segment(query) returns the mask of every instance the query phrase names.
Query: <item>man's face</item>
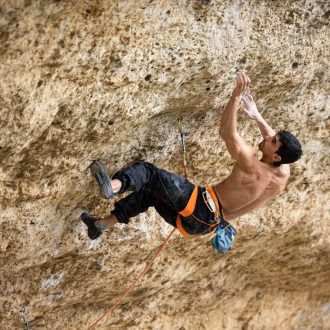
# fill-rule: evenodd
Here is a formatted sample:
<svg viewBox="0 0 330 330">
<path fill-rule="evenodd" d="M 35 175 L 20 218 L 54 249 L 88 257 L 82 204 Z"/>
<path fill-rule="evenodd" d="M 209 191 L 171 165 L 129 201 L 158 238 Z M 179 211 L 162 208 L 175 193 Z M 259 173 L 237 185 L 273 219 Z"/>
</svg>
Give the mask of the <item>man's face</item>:
<svg viewBox="0 0 330 330">
<path fill-rule="evenodd" d="M 280 147 L 281 145 L 280 138 L 278 134 L 278 133 L 272 136 L 268 136 L 260 143 L 259 144 L 259 148 L 261 152 L 262 152 L 264 156 L 271 157 L 273 158 Z"/>
</svg>

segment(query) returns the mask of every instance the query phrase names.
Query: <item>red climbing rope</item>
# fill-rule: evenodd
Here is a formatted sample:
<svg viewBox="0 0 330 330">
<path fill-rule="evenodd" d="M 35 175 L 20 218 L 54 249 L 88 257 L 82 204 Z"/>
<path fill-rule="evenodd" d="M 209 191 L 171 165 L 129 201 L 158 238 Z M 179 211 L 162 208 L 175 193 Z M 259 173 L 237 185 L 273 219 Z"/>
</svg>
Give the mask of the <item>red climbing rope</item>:
<svg viewBox="0 0 330 330">
<path fill-rule="evenodd" d="M 104 317 L 112 312 L 122 301 L 130 292 L 136 284 L 139 281 L 152 265 L 154 261 L 157 257 L 163 250 L 165 246 L 176 229 L 177 228 L 174 228 L 161 246 L 157 252 L 141 273 L 127 289 L 121 294 L 110 308 L 98 319 L 86 330 L 90 330 L 94 328 Z"/>
</svg>

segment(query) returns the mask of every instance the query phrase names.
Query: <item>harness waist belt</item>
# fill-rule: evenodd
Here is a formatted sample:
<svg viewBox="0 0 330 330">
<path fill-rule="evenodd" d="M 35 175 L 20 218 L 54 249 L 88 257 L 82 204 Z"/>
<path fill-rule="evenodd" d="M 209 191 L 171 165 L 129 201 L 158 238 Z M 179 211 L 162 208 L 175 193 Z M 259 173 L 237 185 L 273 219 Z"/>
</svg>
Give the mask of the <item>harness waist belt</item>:
<svg viewBox="0 0 330 330">
<path fill-rule="evenodd" d="M 192 236 L 183 228 L 181 216 L 186 217 L 188 217 L 193 214 L 194 210 L 195 210 L 198 194 L 198 186 L 195 186 L 195 187 L 190 197 L 186 206 L 183 210 L 178 212 L 178 215 L 176 219 L 176 225 L 182 235 L 185 237 Z M 217 196 L 212 186 L 208 186 L 206 192 L 206 201 L 204 197 L 204 201 L 208 207 L 214 205 L 216 210 L 215 209 L 214 213 L 217 219 L 219 215 L 223 216 L 222 210 L 219 204 Z M 211 227 L 214 227 L 218 223 L 208 225 Z"/>
</svg>

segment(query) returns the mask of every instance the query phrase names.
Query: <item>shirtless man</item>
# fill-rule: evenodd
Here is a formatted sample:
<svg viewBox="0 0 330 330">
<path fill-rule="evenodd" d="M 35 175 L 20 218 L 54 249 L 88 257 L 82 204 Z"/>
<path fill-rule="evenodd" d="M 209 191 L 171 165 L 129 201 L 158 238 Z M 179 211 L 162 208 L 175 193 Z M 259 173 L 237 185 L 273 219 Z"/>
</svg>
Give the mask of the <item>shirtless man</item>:
<svg viewBox="0 0 330 330">
<path fill-rule="evenodd" d="M 192 235 L 201 235 L 215 231 L 217 235 L 217 224 L 232 220 L 264 205 L 268 201 L 283 191 L 290 174 L 289 163 L 293 163 L 301 157 L 302 153 L 300 142 L 290 133 L 285 131 L 274 132 L 259 113 L 251 95 L 246 92 L 251 81 L 248 76 L 242 73 L 237 76 L 236 85 L 221 118 L 220 135 L 224 141 L 231 156 L 236 162 L 229 177 L 212 187 L 207 188 L 195 186 L 185 178 L 159 168 L 147 162 L 138 162 L 115 173 L 110 180 L 103 164 L 99 161 L 94 161 L 91 166 L 91 172 L 98 183 L 102 197 L 109 198 L 126 191 L 134 191 L 129 195 L 116 202 L 115 207 L 110 216 L 102 218 L 95 218 L 84 212 L 81 217 L 88 228 L 88 236 L 92 239 L 99 237 L 103 231 L 108 231 L 117 223 L 128 223 L 130 218 L 145 211 L 151 206 L 169 223 L 179 229 L 183 236 Z M 241 99 L 244 104 L 246 114 L 257 123 L 264 140 L 258 145 L 263 157 L 259 160 L 257 152 L 246 144 L 237 132 L 237 113 Z M 217 250 L 217 243 L 212 239 L 212 247 Z M 217 239 L 222 242 L 223 237 Z"/>
</svg>

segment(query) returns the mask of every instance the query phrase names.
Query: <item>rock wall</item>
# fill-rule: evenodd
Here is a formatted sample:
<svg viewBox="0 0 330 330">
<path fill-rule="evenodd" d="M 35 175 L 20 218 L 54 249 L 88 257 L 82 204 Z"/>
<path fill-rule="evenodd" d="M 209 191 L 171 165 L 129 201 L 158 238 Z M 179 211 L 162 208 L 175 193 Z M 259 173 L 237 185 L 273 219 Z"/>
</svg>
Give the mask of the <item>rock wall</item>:
<svg viewBox="0 0 330 330">
<path fill-rule="evenodd" d="M 144 159 L 182 175 L 182 155 L 177 123 L 181 116 L 187 141 L 189 178 L 198 185 L 218 182 L 229 173 L 233 164 L 218 134 L 219 119 L 233 87 L 236 73 L 245 69 L 252 79 L 251 90 L 263 115 L 274 129 L 286 128 L 298 136 L 303 145 L 304 156 L 292 169 L 292 176 L 284 193 L 265 207 L 234 221 L 239 234 L 234 249 L 223 258 L 214 254 L 205 238 L 181 239 L 178 232 L 135 290 L 113 314 L 100 322 L 99 329 L 325 329 L 330 325 L 329 200 L 329 4 L 326 0 L 272 1 L 268 0 L 230 1 L 182 0 L 50 1 L 0 1 L 0 103 L 1 115 L 0 130 L 1 268 L 0 329 L 20 329 L 25 326 L 19 311 L 23 305 L 31 329 L 85 329 L 108 309 L 114 300 L 142 270 L 172 229 L 151 209 L 131 220 L 130 224 L 116 227 L 109 238 L 90 241 L 78 216 L 82 209 L 97 215 L 109 214 L 114 202 L 102 201 L 87 168 L 92 159 L 103 158 L 112 172 L 133 161 Z M 239 112 L 239 131 L 248 143 L 256 145 L 260 138 L 255 125 Z"/>
</svg>

